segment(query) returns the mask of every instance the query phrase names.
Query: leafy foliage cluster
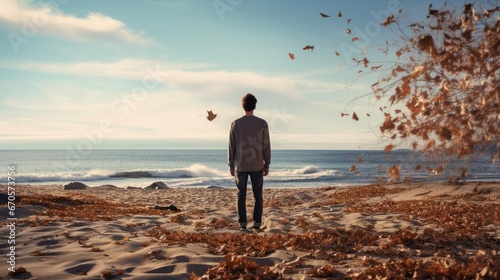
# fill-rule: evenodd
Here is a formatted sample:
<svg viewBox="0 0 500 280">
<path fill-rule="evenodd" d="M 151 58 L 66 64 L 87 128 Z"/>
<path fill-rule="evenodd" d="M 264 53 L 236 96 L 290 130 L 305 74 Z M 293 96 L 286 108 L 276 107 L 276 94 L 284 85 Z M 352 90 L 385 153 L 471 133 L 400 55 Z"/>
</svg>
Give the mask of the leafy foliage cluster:
<svg viewBox="0 0 500 280">
<path fill-rule="evenodd" d="M 372 85 L 376 97 L 388 96 L 391 106 L 383 111 L 385 118 L 380 130 L 397 144 L 401 141 L 412 141 L 411 145 L 413 149 L 422 151 L 431 156 L 455 155 L 460 158 L 473 154 L 486 144 L 500 142 L 500 69 L 500 21 L 497 16 L 500 7 L 496 5 L 478 12 L 473 4 L 466 4 L 461 12 L 454 10 L 430 10 L 426 21 L 409 25 L 410 35 L 402 31 L 397 19 L 389 21 L 386 25 L 396 24 L 400 32 L 402 45 L 396 52 L 398 60 L 383 77 L 380 81 Z M 385 149 L 393 148 L 392 144 Z"/>
</svg>

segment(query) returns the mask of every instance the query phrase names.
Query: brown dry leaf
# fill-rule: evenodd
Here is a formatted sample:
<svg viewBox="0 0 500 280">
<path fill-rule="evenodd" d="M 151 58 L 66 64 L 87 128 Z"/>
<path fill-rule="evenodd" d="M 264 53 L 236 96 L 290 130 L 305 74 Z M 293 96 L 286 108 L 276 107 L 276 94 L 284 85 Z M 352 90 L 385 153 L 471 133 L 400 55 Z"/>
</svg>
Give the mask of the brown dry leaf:
<svg viewBox="0 0 500 280">
<path fill-rule="evenodd" d="M 91 251 L 94 252 L 102 252 L 103 250 L 101 248 L 97 247 L 92 247 Z"/>
<path fill-rule="evenodd" d="M 347 23 L 348 25 L 351 21 L 351 19 L 347 19 Z"/>
<path fill-rule="evenodd" d="M 400 177 L 400 166 L 398 165 L 394 165 L 389 169 L 388 176 L 392 179 L 399 179 Z"/>
<path fill-rule="evenodd" d="M 307 46 L 303 47 L 303 50 L 309 50 L 314 51 L 314 45 L 305 45 Z"/>
<path fill-rule="evenodd" d="M 362 156 L 359 156 L 358 159 L 358 163 L 362 163 L 363 161 Z"/>
<path fill-rule="evenodd" d="M 351 29 L 346 29 L 346 33 L 348 34 L 351 34 Z"/>
<path fill-rule="evenodd" d="M 401 50 L 397 50 L 396 53 L 397 58 L 399 59 L 402 54 L 402 51 Z"/>
<path fill-rule="evenodd" d="M 335 271 L 332 267 L 327 264 L 320 267 L 314 267 L 312 270 L 312 275 L 315 277 L 331 277 L 335 275 Z"/>
<path fill-rule="evenodd" d="M 384 21 L 384 22 L 381 23 L 382 26 L 387 26 L 391 24 L 392 23 L 397 22 L 394 19 L 394 15 L 391 15 L 387 17 Z"/>
<path fill-rule="evenodd" d="M 338 17 L 342 17 L 342 14 L 340 10 L 338 12 Z"/>
<path fill-rule="evenodd" d="M 335 50 L 335 54 L 336 56 L 340 56 L 340 53 L 336 51 Z"/>
<path fill-rule="evenodd" d="M 290 53 L 288 53 L 289 56 L 291 60 L 294 60 L 295 58 L 294 54 Z"/>
<path fill-rule="evenodd" d="M 346 113 L 342 113 L 341 111 L 341 117 L 348 116 L 350 115 Z"/>
<path fill-rule="evenodd" d="M 214 120 L 217 116 L 217 114 L 215 114 L 211 111 L 213 110 L 207 111 L 208 114 L 207 119 L 210 121 Z"/>
<path fill-rule="evenodd" d="M 356 120 L 354 121 L 359 121 L 359 119 L 356 113 L 354 111 L 353 114 L 352 119 Z"/>
<path fill-rule="evenodd" d="M 126 273 L 122 270 L 112 269 L 105 269 L 101 271 L 101 278 L 104 279 L 112 279 L 118 276 L 123 275 Z"/>
<path fill-rule="evenodd" d="M 391 151 L 394 147 L 392 144 L 388 144 L 390 145 L 385 146 L 384 151 L 384 153 L 387 153 Z"/>
<path fill-rule="evenodd" d="M 325 18 L 330 17 L 328 14 L 325 14 L 320 12 L 320 16 Z"/>
<path fill-rule="evenodd" d="M 373 66 L 369 69 L 372 70 L 376 70 L 380 68 L 381 67 L 383 66 L 381 65 L 377 66 Z M 376 82 L 374 85 L 379 83 L 380 82 Z"/>
<path fill-rule="evenodd" d="M 13 277 L 20 275 L 21 275 L 28 272 L 26 269 L 27 268 L 22 267 L 18 267 L 18 268 L 14 270 L 16 271 L 9 271 L 8 276 Z"/>
<path fill-rule="evenodd" d="M 349 170 L 351 172 L 355 172 L 356 170 L 356 166 L 354 165 L 352 165 Z"/>
<path fill-rule="evenodd" d="M 359 37 L 353 37 L 352 40 L 352 42 L 354 42 L 359 40 Z"/>
</svg>

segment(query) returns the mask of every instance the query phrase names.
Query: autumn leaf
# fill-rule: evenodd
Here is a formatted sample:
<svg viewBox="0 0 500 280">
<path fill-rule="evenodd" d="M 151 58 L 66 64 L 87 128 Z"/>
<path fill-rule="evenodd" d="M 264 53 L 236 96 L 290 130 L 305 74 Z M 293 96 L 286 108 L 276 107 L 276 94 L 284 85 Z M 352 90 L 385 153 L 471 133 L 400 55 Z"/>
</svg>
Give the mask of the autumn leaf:
<svg viewBox="0 0 500 280">
<path fill-rule="evenodd" d="M 352 118 L 353 119 L 356 121 L 360 120 L 359 119 L 356 113 L 354 111 Z"/>
<path fill-rule="evenodd" d="M 389 170 L 388 175 L 391 179 L 392 180 L 401 178 L 400 177 L 400 167 L 397 165 L 393 165 Z"/>
<path fill-rule="evenodd" d="M 363 160 L 362 156 L 359 156 L 358 159 L 358 163 L 362 163 L 363 161 Z"/>
<path fill-rule="evenodd" d="M 210 121 L 214 120 L 217 116 L 217 114 L 214 114 L 211 110 L 206 112 L 208 113 L 207 119 Z"/>
<path fill-rule="evenodd" d="M 340 10 L 338 12 L 338 17 L 342 17 L 342 14 Z"/>
<path fill-rule="evenodd" d="M 384 153 L 388 153 L 389 152 L 393 149 L 393 145 L 391 144 L 387 145 L 384 149 Z"/>
<path fill-rule="evenodd" d="M 321 17 L 327 18 L 331 16 L 328 15 L 320 12 Z"/>
<path fill-rule="evenodd" d="M 380 68 L 381 67 L 383 66 L 381 65 L 377 66 L 373 66 L 369 69 L 374 70 L 376 70 Z"/>
<path fill-rule="evenodd" d="M 340 53 L 336 51 L 335 50 L 335 54 L 336 56 L 340 56 Z"/>
<path fill-rule="evenodd" d="M 288 54 L 291 60 L 292 59 L 293 60 L 294 58 L 295 60 L 295 58 L 294 54 L 290 53 L 288 53 Z"/>
<path fill-rule="evenodd" d="M 305 50 L 309 50 L 313 51 L 314 50 L 314 46 L 312 45 L 307 45 L 302 49 Z"/>
<path fill-rule="evenodd" d="M 363 61 L 364 67 L 367 68 L 369 63 L 369 61 L 365 56 L 362 61 Z"/>
<path fill-rule="evenodd" d="M 351 19 L 347 19 L 347 23 L 348 25 L 351 21 Z"/>
<path fill-rule="evenodd" d="M 341 111 L 341 117 L 348 116 L 349 116 L 349 114 L 343 113 Z"/>
<path fill-rule="evenodd" d="M 381 23 L 382 26 L 387 26 L 394 22 L 395 22 L 394 17 L 394 15 L 391 15 L 387 17 L 384 22 Z"/>
<path fill-rule="evenodd" d="M 351 34 L 351 29 L 346 29 L 346 33 L 348 34 Z"/>
<path fill-rule="evenodd" d="M 357 37 L 353 37 L 352 40 L 352 42 L 358 41 L 360 39 Z"/>
<path fill-rule="evenodd" d="M 401 50 L 397 50 L 396 53 L 397 58 L 399 59 L 402 54 L 402 51 Z"/>
<path fill-rule="evenodd" d="M 356 170 L 356 169 L 355 165 L 352 165 L 349 170 L 351 172 L 355 172 Z"/>
</svg>

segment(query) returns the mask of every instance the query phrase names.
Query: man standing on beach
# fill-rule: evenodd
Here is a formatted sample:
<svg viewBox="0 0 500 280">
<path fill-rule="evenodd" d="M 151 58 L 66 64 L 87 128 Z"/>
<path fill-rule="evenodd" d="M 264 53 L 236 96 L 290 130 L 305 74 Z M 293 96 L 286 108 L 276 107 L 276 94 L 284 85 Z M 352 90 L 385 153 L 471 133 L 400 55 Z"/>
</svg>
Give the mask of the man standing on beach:
<svg viewBox="0 0 500 280">
<path fill-rule="evenodd" d="M 248 93 L 242 98 L 241 102 L 245 115 L 231 123 L 229 136 L 228 151 L 228 163 L 231 175 L 235 177 L 236 186 L 238 187 L 237 200 L 238 222 L 241 230 L 245 230 L 247 226 L 246 207 L 246 197 L 248 176 L 251 180 L 253 193 L 255 202 L 253 211 L 254 229 L 259 230 L 262 222 L 263 208 L 263 176 L 268 176 L 271 153 L 268 125 L 266 121 L 253 115 L 257 100 L 254 95 Z"/>
</svg>

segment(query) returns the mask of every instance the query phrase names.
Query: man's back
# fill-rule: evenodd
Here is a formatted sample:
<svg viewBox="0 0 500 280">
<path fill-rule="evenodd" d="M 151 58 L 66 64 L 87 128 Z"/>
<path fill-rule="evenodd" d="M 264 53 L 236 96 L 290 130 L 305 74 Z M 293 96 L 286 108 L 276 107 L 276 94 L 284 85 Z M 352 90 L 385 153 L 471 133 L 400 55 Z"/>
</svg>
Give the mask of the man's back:
<svg viewBox="0 0 500 280">
<path fill-rule="evenodd" d="M 231 124 L 228 154 L 229 165 L 238 171 L 258 171 L 270 165 L 271 153 L 268 126 L 266 121 L 253 115 L 248 116 L 243 116 L 235 121 Z"/>
</svg>

